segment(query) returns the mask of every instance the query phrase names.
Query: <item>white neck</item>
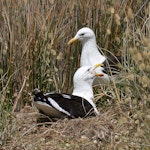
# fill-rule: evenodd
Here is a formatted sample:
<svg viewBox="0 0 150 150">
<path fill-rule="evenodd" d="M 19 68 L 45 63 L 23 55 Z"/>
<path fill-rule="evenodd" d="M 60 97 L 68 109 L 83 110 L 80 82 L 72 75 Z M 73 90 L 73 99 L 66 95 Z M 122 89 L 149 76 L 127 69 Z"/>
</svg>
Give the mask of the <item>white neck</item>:
<svg viewBox="0 0 150 150">
<path fill-rule="evenodd" d="M 77 82 L 79 83 L 74 83 L 74 89 L 72 95 L 78 96 L 83 98 L 87 100 L 93 107 L 96 115 L 99 115 L 99 113 L 96 107 L 96 106 L 93 101 L 94 100 L 94 96 L 92 86 L 93 85 L 89 86 L 89 84 L 84 83 L 83 85 L 83 82 Z"/>
<path fill-rule="evenodd" d="M 89 39 L 86 41 L 82 41 L 82 46 L 81 59 L 80 66 L 94 65 L 99 63 L 103 63 L 105 61 L 105 57 L 102 55 L 101 54 L 98 49 L 97 46 L 95 37 L 94 37 L 90 39 Z"/>
<path fill-rule="evenodd" d="M 91 86 L 90 88 L 88 84 L 86 87 L 85 83 L 83 87 L 83 85 L 75 87 L 74 88 L 72 95 L 75 95 L 83 98 L 89 101 L 92 101 L 94 97 L 93 91 Z"/>
</svg>

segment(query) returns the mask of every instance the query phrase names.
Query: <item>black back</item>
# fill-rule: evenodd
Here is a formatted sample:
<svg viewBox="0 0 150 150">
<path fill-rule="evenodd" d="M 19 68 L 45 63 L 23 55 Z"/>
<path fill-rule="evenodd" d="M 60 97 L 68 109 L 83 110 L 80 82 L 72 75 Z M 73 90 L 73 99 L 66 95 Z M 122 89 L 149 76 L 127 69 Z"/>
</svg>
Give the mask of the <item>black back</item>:
<svg viewBox="0 0 150 150">
<path fill-rule="evenodd" d="M 39 93 L 34 93 L 35 97 L 34 95 L 34 101 L 37 102 L 35 101 L 40 101 L 44 103 L 46 103 L 50 106 L 55 108 L 51 103 L 51 99 L 53 99 L 61 108 L 70 113 L 71 118 L 76 118 L 80 117 L 82 118 L 87 116 L 91 116 L 95 115 L 94 112 L 93 106 L 86 100 L 83 98 L 76 96 L 68 94 L 57 94 L 59 93 L 53 94 L 44 94 L 41 92 L 37 92 Z"/>
<path fill-rule="evenodd" d="M 110 55 L 110 57 L 109 55 L 103 63 L 104 65 L 103 69 L 104 68 L 103 72 L 111 76 L 112 75 L 110 74 L 115 75 L 120 72 L 121 68 L 120 69 L 119 64 L 122 64 L 123 60 L 123 57 L 121 56 L 116 56 Z"/>
</svg>

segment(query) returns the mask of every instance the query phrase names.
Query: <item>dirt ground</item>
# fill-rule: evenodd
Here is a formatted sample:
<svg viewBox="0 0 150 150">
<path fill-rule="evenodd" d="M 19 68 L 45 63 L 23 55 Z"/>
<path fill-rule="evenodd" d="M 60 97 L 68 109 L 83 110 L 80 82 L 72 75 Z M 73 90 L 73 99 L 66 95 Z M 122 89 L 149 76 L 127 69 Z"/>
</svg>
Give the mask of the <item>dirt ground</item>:
<svg viewBox="0 0 150 150">
<path fill-rule="evenodd" d="M 73 150 L 71 149 L 78 150 L 88 150 L 111 149 L 127 149 L 130 147 L 134 149 L 136 147 L 136 143 L 133 145 L 129 143 L 127 138 L 128 130 L 132 126 L 132 122 L 125 117 L 122 117 L 118 112 L 117 107 L 113 106 L 108 109 L 100 108 L 101 115 L 96 117 L 87 118 L 81 119 L 82 118 L 74 119 L 70 120 L 66 118 L 64 119 L 51 122 L 38 123 L 36 118 L 39 118 L 39 114 L 35 108 L 30 106 L 25 106 L 21 111 L 21 112 L 13 114 L 13 118 L 8 128 L 10 134 L 9 138 L 1 149 L 2 150 L 33 150 Z"/>
</svg>

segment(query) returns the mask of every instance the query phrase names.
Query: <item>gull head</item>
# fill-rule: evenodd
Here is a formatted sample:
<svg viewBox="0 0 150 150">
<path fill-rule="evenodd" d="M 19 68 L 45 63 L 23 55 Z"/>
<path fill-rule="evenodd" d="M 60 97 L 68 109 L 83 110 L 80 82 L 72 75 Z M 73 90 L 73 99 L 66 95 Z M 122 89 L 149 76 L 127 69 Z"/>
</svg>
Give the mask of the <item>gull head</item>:
<svg viewBox="0 0 150 150">
<path fill-rule="evenodd" d="M 92 29 L 91 31 L 91 29 L 87 27 L 85 27 L 81 28 L 76 34 L 75 37 L 71 39 L 68 43 L 68 45 L 70 45 L 76 42 L 77 41 L 81 41 L 83 43 L 91 39 L 94 39 L 95 42 L 95 35 L 93 31 Z"/>
<path fill-rule="evenodd" d="M 87 66 L 81 67 L 75 72 L 73 80 L 74 84 L 74 86 L 78 85 L 79 87 L 81 84 L 82 88 L 84 85 L 88 86 L 86 85 L 92 86 L 93 82 L 96 77 L 103 77 L 104 75 L 102 66 L 104 65 L 102 64 L 97 64 L 93 66 Z"/>
</svg>

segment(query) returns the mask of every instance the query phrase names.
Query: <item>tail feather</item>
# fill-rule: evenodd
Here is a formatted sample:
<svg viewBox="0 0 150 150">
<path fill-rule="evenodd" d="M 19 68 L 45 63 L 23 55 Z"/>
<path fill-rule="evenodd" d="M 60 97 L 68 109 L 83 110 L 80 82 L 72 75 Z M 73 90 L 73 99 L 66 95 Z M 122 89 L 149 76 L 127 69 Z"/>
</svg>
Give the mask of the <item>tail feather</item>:
<svg viewBox="0 0 150 150">
<path fill-rule="evenodd" d="M 119 64 L 122 64 L 123 62 L 123 57 L 121 56 L 115 57 L 117 56 L 110 55 L 112 56 L 108 56 L 106 61 L 103 63 L 104 65 L 103 69 L 104 68 L 103 72 L 107 74 L 112 75 L 110 74 L 114 75 L 119 73 L 121 69 L 119 66 Z"/>
<path fill-rule="evenodd" d="M 45 99 L 45 97 L 42 91 L 41 91 L 37 88 L 35 88 L 33 92 L 34 97 L 34 101 L 44 101 Z"/>
<path fill-rule="evenodd" d="M 33 92 L 34 96 L 35 95 L 41 92 L 38 88 L 35 88 Z"/>
</svg>

